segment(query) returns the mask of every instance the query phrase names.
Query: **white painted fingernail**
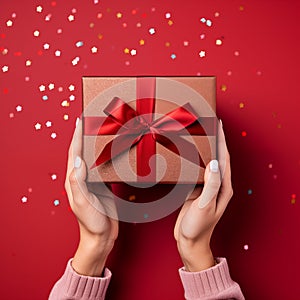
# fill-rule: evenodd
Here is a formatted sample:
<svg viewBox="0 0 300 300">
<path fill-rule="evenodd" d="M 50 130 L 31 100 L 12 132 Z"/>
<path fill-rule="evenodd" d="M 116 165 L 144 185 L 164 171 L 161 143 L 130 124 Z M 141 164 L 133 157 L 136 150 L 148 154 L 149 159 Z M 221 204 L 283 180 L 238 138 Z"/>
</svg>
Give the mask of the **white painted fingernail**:
<svg viewBox="0 0 300 300">
<path fill-rule="evenodd" d="M 219 171 L 219 165 L 217 160 L 212 160 L 210 163 L 210 171 L 216 173 Z"/>
<path fill-rule="evenodd" d="M 223 124 L 221 119 L 219 119 L 219 121 L 221 125 L 222 129 L 223 128 Z"/>
<path fill-rule="evenodd" d="M 77 117 L 76 122 L 76 128 L 78 124 L 79 123 L 80 119 L 81 118 Z"/>
<path fill-rule="evenodd" d="M 74 167 L 76 168 L 80 168 L 81 164 L 81 158 L 78 156 L 76 156 L 74 163 Z"/>
</svg>

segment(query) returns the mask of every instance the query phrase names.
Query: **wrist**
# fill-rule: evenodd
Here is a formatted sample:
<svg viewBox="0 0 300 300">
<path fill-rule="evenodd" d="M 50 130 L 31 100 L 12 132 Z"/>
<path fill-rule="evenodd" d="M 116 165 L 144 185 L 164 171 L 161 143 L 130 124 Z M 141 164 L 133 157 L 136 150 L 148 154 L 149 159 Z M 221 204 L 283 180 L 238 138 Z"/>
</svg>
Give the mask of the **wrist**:
<svg viewBox="0 0 300 300">
<path fill-rule="evenodd" d="M 102 275 L 105 264 L 108 256 L 113 246 L 113 242 L 105 241 L 98 236 L 90 237 L 84 236 L 83 238 L 81 235 L 80 241 L 72 262 L 72 266 L 75 271 L 79 274 L 89 276 L 93 276 L 98 277 Z"/>
<path fill-rule="evenodd" d="M 215 260 L 210 247 L 209 245 L 193 244 L 185 245 L 179 244 L 178 247 L 179 252 L 186 271 L 191 272 L 199 272 L 210 268 L 214 266 L 215 264 Z"/>
</svg>

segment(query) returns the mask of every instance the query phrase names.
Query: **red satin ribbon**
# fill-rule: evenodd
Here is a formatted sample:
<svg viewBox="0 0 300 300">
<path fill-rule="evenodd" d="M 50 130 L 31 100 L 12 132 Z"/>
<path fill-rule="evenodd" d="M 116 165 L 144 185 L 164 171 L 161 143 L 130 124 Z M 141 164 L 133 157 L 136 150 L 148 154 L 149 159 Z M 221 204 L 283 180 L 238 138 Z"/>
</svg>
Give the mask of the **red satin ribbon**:
<svg viewBox="0 0 300 300">
<path fill-rule="evenodd" d="M 214 135 L 216 131 L 216 125 L 215 118 L 211 117 L 205 118 L 199 118 L 189 103 L 177 108 L 156 120 L 153 120 L 155 109 L 155 77 L 139 77 L 136 82 L 136 111 L 118 97 L 114 97 L 104 110 L 107 117 L 84 117 L 84 135 L 111 135 L 118 134 L 115 138 L 106 145 L 91 168 L 96 167 L 112 159 L 135 145 L 137 146 L 137 174 L 144 177 L 150 173 L 149 158 L 156 153 L 156 141 L 178 155 L 203 167 L 205 167 L 204 163 L 198 152 L 196 146 L 180 136 L 186 130 L 192 135 Z M 156 174 L 154 163 L 151 174 Z M 199 154 L 195 160 L 195 153 Z M 155 178 L 150 179 L 155 181 Z"/>
</svg>

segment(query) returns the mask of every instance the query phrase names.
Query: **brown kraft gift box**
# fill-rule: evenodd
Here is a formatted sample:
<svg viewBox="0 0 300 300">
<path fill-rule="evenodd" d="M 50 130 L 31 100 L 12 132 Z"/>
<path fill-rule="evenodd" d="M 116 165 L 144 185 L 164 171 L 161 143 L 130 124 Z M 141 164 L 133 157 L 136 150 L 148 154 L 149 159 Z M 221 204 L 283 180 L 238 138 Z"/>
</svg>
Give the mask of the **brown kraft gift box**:
<svg viewBox="0 0 300 300">
<path fill-rule="evenodd" d="M 87 182 L 106 182 L 113 183 L 124 182 L 129 184 L 142 182 L 172 184 L 180 183 L 195 184 L 202 184 L 205 166 L 212 159 L 216 158 L 216 77 L 83 77 L 83 156 L 88 168 Z M 199 156 L 199 163 L 195 163 L 195 159 Z M 177 126 L 181 126 L 183 130 L 177 130 Z M 188 150 L 195 148 L 195 152 Z M 189 131 L 192 126 L 195 130 Z M 196 116 L 196 122 L 192 121 Z M 170 134 L 169 128 L 173 130 Z M 198 130 L 199 126 L 203 128 Z"/>
</svg>

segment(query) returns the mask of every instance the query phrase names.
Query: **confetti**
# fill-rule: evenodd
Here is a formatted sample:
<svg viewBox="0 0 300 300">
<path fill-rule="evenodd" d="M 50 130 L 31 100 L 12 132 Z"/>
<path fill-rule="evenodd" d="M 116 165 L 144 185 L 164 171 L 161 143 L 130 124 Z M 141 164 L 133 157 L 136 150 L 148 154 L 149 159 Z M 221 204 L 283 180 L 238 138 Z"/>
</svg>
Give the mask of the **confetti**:
<svg viewBox="0 0 300 300">
<path fill-rule="evenodd" d="M 42 126 L 40 123 L 36 123 L 34 126 L 36 130 L 40 130 Z"/>
<path fill-rule="evenodd" d="M 203 50 L 202 49 L 199 53 L 199 56 L 202 58 L 206 56 L 206 52 Z"/>
<path fill-rule="evenodd" d="M 222 84 L 221 87 L 221 91 L 225 92 L 227 90 L 227 86 L 224 84 Z"/>
<path fill-rule="evenodd" d="M 222 45 L 222 40 L 221 39 L 217 39 L 216 41 L 216 45 Z"/>
<path fill-rule="evenodd" d="M 252 189 L 248 189 L 247 193 L 249 194 L 247 195 L 252 195 L 253 192 Z"/>
<path fill-rule="evenodd" d="M 183 44 L 185 47 L 189 45 L 189 42 L 188 41 L 184 41 Z"/>
<path fill-rule="evenodd" d="M 78 64 L 80 60 L 80 58 L 79 57 L 75 57 L 72 61 L 72 65 L 74 66 Z"/>
<path fill-rule="evenodd" d="M 247 250 L 245 251 L 249 250 L 249 246 L 247 244 L 243 246 L 244 250 Z"/>
<path fill-rule="evenodd" d="M 42 100 L 47 101 L 48 100 L 48 96 L 47 95 L 43 95 L 42 98 Z"/>
<path fill-rule="evenodd" d="M 14 23 L 10 20 L 9 19 L 6 23 L 7 27 L 11 27 L 13 24 Z"/>
<path fill-rule="evenodd" d="M 98 52 L 98 48 L 95 46 L 94 45 L 91 49 L 92 54 L 93 53 L 97 53 Z"/>
<path fill-rule="evenodd" d="M 35 30 L 33 33 L 34 36 L 37 37 L 41 34 L 40 33 L 38 30 Z"/>
<path fill-rule="evenodd" d="M 245 137 L 247 136 L 247 132 L 246 131 L 242 131 L 241 134 L 244 138 Z"/>
<path fill-rule="evenodd" d="M 239 103 L 239 108 L 243 109 L 245 106 L 246 105 L 242 102 Z"/>
<path fill-rule="evenodd" d="M 40 91 L 45 91 L 46 88 L 45 85 L 40 85 L 39 88 Z"/>
<path fill-rule="evenodd" d="M 69 15 L 68 18 L 69 22 L 73 22 L 75 19 L 74 15 Z"/>
<path fill-rule="evenodd" d="M 167 19 L 171 18 L 171 14 L 170 13 L 166 13 L 165 16 L 166 20 Z"/>
<path fill-rule="evenodd" d="M 28 199 L 26 196 L 23 196 L 21 199 L 22 203 L 27 203 Z"/>
<path fill-rule="evenodd" d="M 71 91 L 74 91 L 75 90 L 75 86 L 71 84 L 68 88 L 70 92 Z"/>
<path fill-rule="evenodd" d="M 50 134 L 52 135 L 50 135 L 52 139 L 54 139 L 58 136 L 57 135 L 54 131 L 53 133 Z"/>
<path fill-rule="evenodd" d="M 17 112 L 21 112 L 23 109 L 21 105 L 17 105 L 19 106 L 16 106 L 16 110 Z"/>
<path fill-rule="evenodd" d="M 150 27 L 149 32 L 151 35 L 155 34 L 156 31 L 155 28 L 151 28 Z"/>
<path fill-rule="evenodd" d="M 69 107 L 70 105 L 70 104 L 67 100 L 63 100 L 61 103 L 61 106 L 64 107 Z"/>
<path fill-rule="evenodd" d="M 172 53 L 171 55 L 171 59 L 174 59 L 172 60 L 176 59 L 176 54 Z"/>
<path fill-rule="evenodd" d="M 76 47 L 78 47 L 78 48 L 83 46 L 85 44 L 81 41 L 77 41 L 79 42 L 76 42 Z"/>
<path fill-rule="evenodd" d="M 48 128 L 52 126 L 52 122 L 51 121 L 47 121 L 45 124 L 47 128 L 48 126 Z"/>
<path fill-rule="evenodd" d="M 296 202 L 296 194 L 292 194 L 291 199 L 291 204 L 295 204 Z"/>
<path fill-rule="evenodd" d="M 134 56 L 137 54 L 137 50 L 136 49 L 132 49 L 130 52 L 131 55 Z"/>
<path fill-rule="evenodd" d="M 55 56 L 59 57 L 60 55 L 61 57 L 61 51 L 60 50 L 56 50 L 55 52 Z"/>
<path fill-rule="evenodd" d="M 142 38 L 139 42 L 140 45 L 144 45 L 145 43 L 145 42 Z"/>
<path fill-rule="evenodd" d="M 53 204 L 55 205 L 53 206 L 57 206 L 61 203 L 60 202 L 57 198 L 56 200 L 54 200 Z"/>
<path fill-rule="evenodd" d="M 134 195 L 130 195 L 128 199 L 130 200 L 128 201 L 132 201 L 136 200 L 136 196 Z"/>
<path fill-rule="evenodd" d="M 31 66 L 32 62 L 30 60 L 26 60 L 25 65 L 27 66 Z"/>
<path fill-rule="evenodd" d="M 51 47 L 50 46 L 48 43 L 45 43 L 43 46 L 44 49 L 47 50 Z"/>
<path fill-rule="evenodd" d="M 240 55 L 239 51 L 235 51 L 234 54 L 235 56 L 239 56 Z"/>
<path fill-rule="evenodd" d="M 64 121 L 69 120 L 69 115 L 65 114 L 63 117 L 63 119 L 66 120 Z"/>
<path fill-rule="evenodd" d="M 70 101 L 74 101 L 75 100 L 75 96 L 74 95 L 70 95 L 69 98 Z"/>
<path fill-rule="evenodd" d="M 5 66 L 2 67 L 2 71 L 3 73 L 8 72 L 9 68 L 6 64 Z"/>
<path fill-rule="evenodd" d="M 122 18 L 122 13 L 118 12 L 116 15 L 116 16 L 118 19 Z"/>
<path fill-rule="evenodd" d="M 53 15 L 49 14 L 45 17 L 45 21 L 50 21 L 52 16 Z"/>
<path fill-rule="evenodd" d="M 42 5 L 41 7 L 40 5 L 36 7 L 36 11 L 39 13 L 41 13 L 43 10 Z"/>
<path fill-rule="evenodd" d="M 53 90 L 55 87 L 56 86 L 52 83 L 51 82 L 48 86 L 49 90 Z"/>
<path fill-rule="evenodd" d="M 51 178 L 53 181 L 57 179 L 57 175 L 56 174 L 52 174 L 51 177 Z"/>
</svg>

